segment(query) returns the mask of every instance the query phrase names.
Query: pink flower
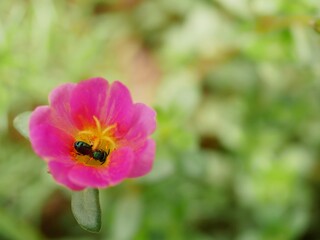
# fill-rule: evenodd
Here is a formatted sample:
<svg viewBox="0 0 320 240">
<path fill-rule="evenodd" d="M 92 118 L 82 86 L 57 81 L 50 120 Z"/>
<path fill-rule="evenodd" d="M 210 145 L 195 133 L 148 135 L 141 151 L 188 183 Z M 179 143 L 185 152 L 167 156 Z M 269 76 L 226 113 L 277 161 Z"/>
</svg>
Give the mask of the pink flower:
<svg viewBox="0 0 320 240">
<path fill-rule="evenodd" d="M 31 115 L 30 124 L 30 138 L 32 146 L 35 152 L 48 163 L 49 171 L 55 180 L 73 190 L 81 190 L 87 187 L 98 188 L 103 188 L 117 184 L 127 178 L 133 178 L 143 176 L 151 170 L 155 153 L 155 141 L 149 138 L 156 128 L 156 111 L 141 103 L 133 103 L 128 89 L 121 83 L 117 81 L 111 84 L 103 78 L 93 78 L 76 84 L 72 83 L 63 84 L 52 91 L 49 97 L 49 106 L 38 106 Z"/>
</svg>

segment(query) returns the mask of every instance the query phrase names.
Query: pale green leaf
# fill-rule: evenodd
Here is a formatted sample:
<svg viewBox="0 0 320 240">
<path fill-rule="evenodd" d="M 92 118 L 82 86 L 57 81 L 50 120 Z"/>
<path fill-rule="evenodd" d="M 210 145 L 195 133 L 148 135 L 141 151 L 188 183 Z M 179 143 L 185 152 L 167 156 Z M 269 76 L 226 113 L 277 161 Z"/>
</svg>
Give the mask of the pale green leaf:
<svg viewBox="0 0 320 240">
<path fill-rule="evenodd" d="M 88 189 L 81 191 L 77 192 L 73 192 L 71 204 L 73 214 L 76 220 L 81 227 L 86 230 L 92 232 L 99 232 L 101 228 L 101 211 L 99 197 L 99 189 Z"/>
<path fill-rule="evenodd" d="M 13 121 L 14 126 L 16 129 L 20 134 L 28 139 L 29 139 L 29 124 L 31 113 L 29 110 L 28 112 L 24 112 L 16 116 L 14 120 Z"/>
</svg>

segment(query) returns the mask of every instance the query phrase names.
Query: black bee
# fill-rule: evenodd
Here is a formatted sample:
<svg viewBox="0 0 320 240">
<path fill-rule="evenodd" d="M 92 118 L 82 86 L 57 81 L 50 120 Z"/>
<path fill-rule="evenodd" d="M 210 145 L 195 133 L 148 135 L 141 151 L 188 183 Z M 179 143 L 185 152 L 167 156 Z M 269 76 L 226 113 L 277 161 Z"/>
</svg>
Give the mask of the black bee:
<svg viewBox="0 0 320 240">
<path fill-rule="evenodd" d="M 92 158 L 102 163 L 101 164 L 105 163 L 106 159 L 110 153 L 110 148 L 107 152 L 102 150 L 94 150 L 92 149 L 92 145 L 89 145 L 88 143 L 81 141 L 77 141 L 74 143 L 74 147 L 78 154 L 90 156 Z"/>
<path fill-rule="evenodd" d="M 74 143 L 74 147 L 76 151 L 80 154 L 84 155 L 88 155 L 91 156 L 92 154 L 92 145 L 87 144 L 86 142 L 81 141 L 77 141 Z"/>
<path fill-rule="evenodd" d="M 110 148 L 108 151 L 109 152 L 106 152 L 102 150 L 94 150 L 92 153 L 92 157 L 96 160 L 100 161 L 102 165 L 106 160 L 106 159 L 108 156 L 110 152 Z"/>
</svg>

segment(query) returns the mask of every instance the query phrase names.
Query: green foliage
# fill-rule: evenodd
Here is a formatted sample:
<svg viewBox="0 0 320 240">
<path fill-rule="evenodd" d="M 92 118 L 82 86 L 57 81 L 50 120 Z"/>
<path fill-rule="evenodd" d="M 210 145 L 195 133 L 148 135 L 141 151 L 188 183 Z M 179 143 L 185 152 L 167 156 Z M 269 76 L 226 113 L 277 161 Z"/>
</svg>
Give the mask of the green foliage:
<svg viewBox="0 0 320 240">
<path fill-rule="evenodd" d="M 0 238 L 9 239 L 237 239 L 319 239 L 319 189 L 320 103 L 319 60 L 320 53 L 317 15 L 320 9 L 316 1 L 305 0 L 293 1 L 198 0 L 110 1 L 71 1 L 34 0 L 30 1 L 0 1 Z M 102 218 L 101 232 L 93 235 L 82 230 L 72 216 L 70 206 L 71 199 L 70 192 L 55 184 L 47 172 L 45 163 L 32 152 L 29 142 L 16 132 L 12 126 L 22 129 L 20 113 L 33 110 L 38 105 L 47 104 L 48 93 L 59 84 L 72 81 L 76 82 L 94 76 L 102 76 L 112 81 L 118 79 L 125 82 L 132 90 L 134 99 L 156 107 L 158 115 L 158 127 L 154 137 L 157 143 L 156 159 L 153 170 L 148 176 L 127 181 L 115 187 L 100 191 Z"/>
</svg>

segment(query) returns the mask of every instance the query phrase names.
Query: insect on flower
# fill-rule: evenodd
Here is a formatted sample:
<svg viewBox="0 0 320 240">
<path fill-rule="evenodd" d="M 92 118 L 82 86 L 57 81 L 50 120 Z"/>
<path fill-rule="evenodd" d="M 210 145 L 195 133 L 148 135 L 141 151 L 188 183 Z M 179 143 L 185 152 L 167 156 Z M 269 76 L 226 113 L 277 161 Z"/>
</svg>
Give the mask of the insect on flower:
<svg viewBox="0 0 320 240">
<path fill-rule="evenodd" d="M 89 155 L 89 157 L 92 153 L 92 145 L 89 145 L 89 144 L 82 141 L 77 141 L 74 143 L 74 147 L 76 151 L 80 154 L 85 155 Z"/>
<path fill-rule="evenodd" d="M 94 150 L 92 153 L 92 157 L 96 160 L 100 161 L 102 165 L 104 162 L 105 164 L 106 159 L 108 156 L 110 152 L 110 148 L 107 152 L 102 150 Z"/>
<path fill-rule="evenodd" d="M 101 164 L 105 163 L 107 157 L 110 153 L 110 149 L 109 148 L 107 152 L 102 150 L 94 150 L 92 149 L 92 145 L 89 145 L 88 143 L 81 141 L 77 141 L 74 143 L 74 147 L 78 155 L 79 154 L 89 156 L 92 158 L 101 162 Z"/>
</svg>

